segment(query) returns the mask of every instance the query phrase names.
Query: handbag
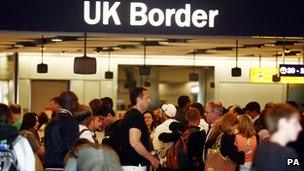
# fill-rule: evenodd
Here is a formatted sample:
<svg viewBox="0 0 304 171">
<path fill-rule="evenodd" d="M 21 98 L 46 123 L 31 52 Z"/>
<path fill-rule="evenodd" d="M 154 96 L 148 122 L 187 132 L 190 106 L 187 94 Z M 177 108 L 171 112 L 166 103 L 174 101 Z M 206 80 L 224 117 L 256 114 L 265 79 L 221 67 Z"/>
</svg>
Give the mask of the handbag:
<svg viewBox="0 0 304 171">
<path fill-rule="evenodd" d="M 222 156 L 221 151 L 220 153 L 221 143 L 221 139 L 223 134 L 220 134 L 216 141 L 216 142 L 211 149 L 208 149 L 207 154 L 204 171 L 235 171 L 237 165 L 227 157 Z"/>
</svg>

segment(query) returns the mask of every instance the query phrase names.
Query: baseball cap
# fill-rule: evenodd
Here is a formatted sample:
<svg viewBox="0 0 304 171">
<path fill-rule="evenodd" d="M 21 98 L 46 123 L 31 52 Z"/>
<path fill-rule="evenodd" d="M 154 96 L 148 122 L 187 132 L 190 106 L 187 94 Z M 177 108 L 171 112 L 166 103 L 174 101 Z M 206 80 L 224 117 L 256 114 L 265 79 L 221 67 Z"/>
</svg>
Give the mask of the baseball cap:
<svg viewBox="0 0 304 171">
<path fill-rule="evenodd" d="M 177 111 L 176 107 L 172 104 L 165 104 L 161 107 L 163 111 L 164 109 L 164 111 L 167 116 L 173 118 L 171 117 L 175 117 Z"/>
</svg>

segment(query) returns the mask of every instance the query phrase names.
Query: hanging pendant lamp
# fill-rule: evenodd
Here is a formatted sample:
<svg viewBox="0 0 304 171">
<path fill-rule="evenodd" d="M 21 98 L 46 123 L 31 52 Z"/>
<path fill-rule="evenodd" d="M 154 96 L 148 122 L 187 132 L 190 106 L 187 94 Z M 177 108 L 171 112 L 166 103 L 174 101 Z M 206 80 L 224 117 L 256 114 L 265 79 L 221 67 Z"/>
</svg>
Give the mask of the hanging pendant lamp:
<svg viewBox="0 0 304 171">
<path fill-rule="evenodd" d="M 114 49 L 110 48 L 108 50 L 108 71 L 105 72 L 105 79 L 113 79 L 113 74 L 114 76 L 113 72 L 110 71 L 110 61 L 111 51 Z"/>
<path fill-rule="evenodd" d="M 193 64 L 192 71 L 189 75 L 189 80 L 192 81 L 198 81 L 199 79 L 199 74 L 197 73 L 195 73 L 195 64 L 196 54 L 196 50 L 194 50 L 193 53 Z"/>
<path fill-rule="evenodd" d="M 44 38 L 42 34 L 41 41 L 41 63 L 37 65 L 37 73 L 47 73 L 48 71 L 48 65 L 43 63 L 44 47 Z"/>
<path fill-rule="evenodd" d="M 277 51 L 275 56 L 276 62 L 276 71 L 277 73 L 272 76 L 272 81 L 275 82 L 280 82 L 281 80 L 281 78 L 279 74 L 278 73 L 278 53 Z"/>
<path fill-rule="evenodd" d="M 147 45 L 146 40 L 146 38 L 144 38 L 144 52 L 143 56 L 144 58 L 144 62 L 143 66 L 140 66 L 139 69 L 139 75 L 144 76 L 149 76 L 150 74 L 150 67 L 146 65 L 146 43 Z"/>
<path fill-rule="evenodd" d="M 236 67 L 231 69 L 231 76 L 234 77 L 240 77 L 241 75 L 241 68 L 238 68 L 238 39 L 236 39 Z"/>
<path fill-rule="evenodd" d="M 87 48 L 87 34 L 85 31 L 84 36 L 84 55 L 81 57 L 75 57 L 74 62 L 74 73 L 77 74 L 96 74 L 96 58 L 90 57 L 89 58 L 86 54 Z"/>
</svg>

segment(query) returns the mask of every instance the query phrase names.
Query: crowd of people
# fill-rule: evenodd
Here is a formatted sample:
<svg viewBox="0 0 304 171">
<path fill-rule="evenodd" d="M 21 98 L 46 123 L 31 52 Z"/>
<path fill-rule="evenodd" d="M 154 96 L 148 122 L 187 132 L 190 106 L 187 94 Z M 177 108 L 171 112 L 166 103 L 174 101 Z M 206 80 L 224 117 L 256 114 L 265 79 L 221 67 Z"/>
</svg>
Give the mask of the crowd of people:
<svg viewBox="0 0 304 171">
<path fill-rule="evenodd" d="M 199 103 L 192 103 L 190 97 L 182 95 L 177 98 L 178 107 L 172 104 L 164 104 L 159 108 L 149 109 L 150 97 L 148 90 L 144 88 L 138 87 L 130 90 L 130 99 L 131 107 L 125 113 L 123 118 L 118 118 L 113 108 L 113 100 L 107 96 L 101 99 L 92 99 L 89 104 L 79 104 L 77 95 L 71 91 L 63 92 L 57 97 L 52 98 L 48 107 L 52 112 L 50 119 L 45 112 L 38 113 L 31 112 L 25 113 L 21 118 L 21 107 L 17 104 L 0 104 L 0 170 L 20 170 L 24 171 L 45 170 L 51 171 L 55 170 L 82 171 L 94 170 L 133 171 L 159 170 L 171 171 L 175 170 L 196 171 L 220 171 L 224 170 L 231 171 L 238 170 L 245 171 L 252 170 L 257 171 L 282 170 L 304 170 L 304 132 L 302 128 L 304 124 L 304 116 L 295 102 L 289 101 L 283 104 L 267 103 L 263 110 L 258 102 L 252 101 L 243 108 L 237 105 L 224 108 L 221 102 L 213 100 L 206 103 L 205 107 Z M 102 139 L 95 135 L 99 132 L 103 133 Z M 39 130 L 44 127 L 44 135 L 39 134 Z"/>
</svg>

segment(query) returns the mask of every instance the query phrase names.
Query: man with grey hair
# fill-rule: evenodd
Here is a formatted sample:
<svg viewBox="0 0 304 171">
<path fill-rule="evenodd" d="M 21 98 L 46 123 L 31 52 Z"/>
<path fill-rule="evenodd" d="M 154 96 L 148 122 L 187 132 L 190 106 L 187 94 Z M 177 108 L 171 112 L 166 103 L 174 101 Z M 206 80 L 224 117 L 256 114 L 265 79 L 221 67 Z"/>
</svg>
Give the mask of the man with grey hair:
<svg viewBox="0 0 304 171">
<path fill-rule="evenodd" d="M 213 101 L 209 101 L 206 105 L 205 112 L 206 120 L 209 125 L 209 127 L 206 136 L 205 147 L 203 155 L 203 160 L 205 160 L 208 149 L 212 147 L 215 142 L 215 140 L 209 139 L 210 134 L 212 131 L 213 127 L 215 123 L 215 122 L 219 120 L 223 114 L 223 107 L 222 103 L 218 101 L 212 100 Z"/>
<path fill-rule="evenodd" d="M 223 107 L 221 103 L 222 102 L 216 101 L 212 100 L 214 101 L 209 101 L 206 106 L 205 113 L 207 123 L 211 125 L 212 126 L 223 114 Z"/>
</svg>

